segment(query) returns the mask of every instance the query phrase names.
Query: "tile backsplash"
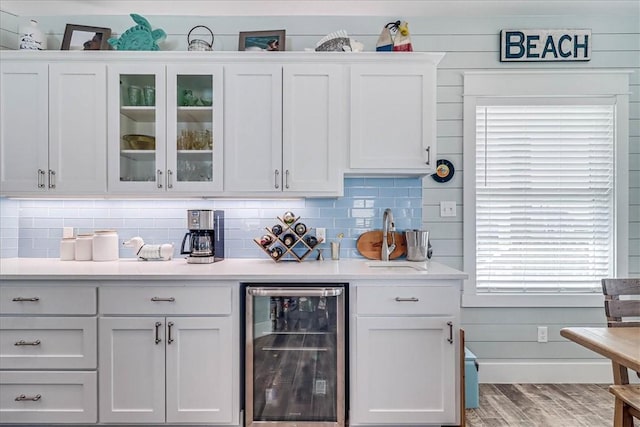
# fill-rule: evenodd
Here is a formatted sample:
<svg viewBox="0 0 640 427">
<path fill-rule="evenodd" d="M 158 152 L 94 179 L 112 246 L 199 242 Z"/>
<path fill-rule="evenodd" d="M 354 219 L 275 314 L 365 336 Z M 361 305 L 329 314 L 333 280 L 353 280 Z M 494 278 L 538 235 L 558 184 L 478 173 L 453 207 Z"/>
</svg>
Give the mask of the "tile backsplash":
<svg viewBox="0 0 640 427">
<path fill-rule="evenodd" d="M 59 246 L 63 227 L 74 227 L 77 234 L 102 229 L 113 229 L 117 231 L 121 242 L 135 236 L 141 236 L 147 244 L 173 243 L 177 246 L 173 256 L 179 256 L 179 246 L 186 231 L 186 209 L 220 209 L 225 211 L 225 256 L 229 258 L 260 258 L 266 256 L 252 240 L 264 234 L 264 228 L 275 225 L 277 216 L 290 209 L 309 227 L 326 227 L 328 240 L 334 240 L 338 233 L 344 233 L 341 256 L 347 258 L 357 258 L 356 242 L 360 233 L 381 227 L 383 210 L 388 207 L 393 210 L 396 228 L 401 230 L 421 227 L 422 209 L 422 178 L 345 178 L 345 197 L 274 200 L 213 199 L 209 200 L 105 200 L 101 199 L 55 200 L 34 199 L 30 200 L 0 198 L 0 257 L 30 257 L 59 258 Z M 120 257 L 126 258 L 135 256 L 131 249 L 120 247 Z M 321 247 L 329 246 L 325 242 Z"/>
</svg>

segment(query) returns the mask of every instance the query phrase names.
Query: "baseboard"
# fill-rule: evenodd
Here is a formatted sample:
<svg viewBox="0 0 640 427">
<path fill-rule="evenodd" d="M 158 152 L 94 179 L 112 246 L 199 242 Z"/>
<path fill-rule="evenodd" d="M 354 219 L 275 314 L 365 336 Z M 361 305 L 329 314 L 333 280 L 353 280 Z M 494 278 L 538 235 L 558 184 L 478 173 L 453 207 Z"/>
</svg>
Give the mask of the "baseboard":
<svg viewBox="0 0 640 427">
<path fill-rule="evenodd" d="M 611 363 L 605 360 L 589 361 L 559 361 L 555 362 L 537 361 L 516 361 L 494 360 L 479 360 L 479 383 L 592 383 L 611 384 L 613 380 Z M 629 376 L 631 382 L 638 382 L 638 378 L 633 372 Z"/>
</svg>

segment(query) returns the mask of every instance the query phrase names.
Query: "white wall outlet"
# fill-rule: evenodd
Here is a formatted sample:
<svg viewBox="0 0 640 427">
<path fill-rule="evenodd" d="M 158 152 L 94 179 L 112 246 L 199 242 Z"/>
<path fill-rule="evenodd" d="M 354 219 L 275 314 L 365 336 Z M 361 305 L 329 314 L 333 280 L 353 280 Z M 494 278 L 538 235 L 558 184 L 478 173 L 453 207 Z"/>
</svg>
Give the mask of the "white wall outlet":
<svg viewBox="0 0 640 427">
<path fill-rule="evenodd" d="M 538 326 L 537 331 L 537 341 L 541 343 L 545 343 L 548 342 L 548 327 L 546 326 Z"/>
<path fill-rule="evenodd" d="M 316 229 L 315 235 L 319 242 L 322 242 L 326 240 L 326 229 L 324 228 L 316 228 L 315 231 Z"/>
<path fill-rule="evenodd" d="M 440 204 L 440 216 L 443 217 L 455 217 L 456 215 L 456 202 L 454 201 L 441 201 Z"/>
</svg>

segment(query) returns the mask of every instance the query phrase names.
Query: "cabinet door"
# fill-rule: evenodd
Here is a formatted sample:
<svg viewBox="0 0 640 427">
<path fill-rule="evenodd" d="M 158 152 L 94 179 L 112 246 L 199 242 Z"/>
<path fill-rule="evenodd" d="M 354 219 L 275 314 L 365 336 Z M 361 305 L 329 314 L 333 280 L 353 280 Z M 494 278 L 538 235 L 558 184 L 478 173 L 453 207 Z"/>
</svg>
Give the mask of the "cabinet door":
<svg viewBox="0 0 640 427">
<path fill-rule="evenodd" d="M 451 332 L 448 323 L 454 321 L 453 317 L 356 317 L 356 358 L 352 365 L 352 423 L 405 424 L 448 424 L 456 421 L 456 392 L 455 348 L 457 344 L 448 342 Z"/>
<path fill-rule="evenodd" d="M 160 64 L 139 64 L 133 65 L 118 65 L 108 66 L 108 121 L 109 191 L 127 193 L 164 193 L 167 185 L 165 126 L 166 119 L 165 66 Z"/>
<path fill-rule="evenodd" d="M 347 143 L 347 135 L 344 112 L 347 101 L 345 90 L 345 71 L 342 65 L 314 64 L 285 65 L 283 72 L 283 151 L 284 191 L 301 191 L 324 192 L 341 194 L 343 181 L 341 173 L 343 158 L 338 151 L 339 147 Z"/>
<path fill-rule="evenodd" d="M 232 324 L 231 317 L 192 318 L 170 317 L 167 321 L 166 364 L 166 422 L 171 423 L 211 423 L 232 424 L 233 404 L 234 397 L 240 392 L 234 386 L 232 361 L 233 347 L 238 344 L 232 339 Z"/>
<path fill-rule="evenodd" d="M 114 422 L 125 423 L 163 423 L 165 419 L 165 378 L 164 373 L 165 363 L 164 318 L 99 318 L 99 392 L 100 412 L 99 421 L 105 423 Z"/>
<path fill-rule="evenodd" d="M 251 63 L 239 65 L 230 65 L 225 67 L 225 141 L 224 164 L 224 189 L 229 192 L 282 192 L 282 69 L 281 65 Z"/>
<path fill-rule="evenodd" d="M 107 99 L 106 64 L 74 64 L 51 64 L 49 68 L 49 189 L 57 193 L 76 194 L 100 194 L 106 192 L 107 176 L 106 170 L 107 164 Z"/>
<path fill-rule="evenodd" d="M 167 71 L 167 190 L 177 192 L 207 192 L 222 191 L 223 165 L 223 67 L 208 65 L 169 65 Z"/>
<path fill-rule="evenodd" d="M 0 193 L 5 194 L 15 192 L 26 193 L 47 192 L 45 175 L 48 171 L 48 65 L 41 63 L 19 63 L 3 62 L 0 74 Z"/>
<path fill-rule="evenodd" d="M 355 169 L 375 169 L 379 171 L 394 171 L 409 173 L 431 173 L 435 166 L 436 148 L 436 66 L 431 64 L 415 65 L 368 64 L 351 66 L 351 109 L 350 168 Z"/>
</svg>

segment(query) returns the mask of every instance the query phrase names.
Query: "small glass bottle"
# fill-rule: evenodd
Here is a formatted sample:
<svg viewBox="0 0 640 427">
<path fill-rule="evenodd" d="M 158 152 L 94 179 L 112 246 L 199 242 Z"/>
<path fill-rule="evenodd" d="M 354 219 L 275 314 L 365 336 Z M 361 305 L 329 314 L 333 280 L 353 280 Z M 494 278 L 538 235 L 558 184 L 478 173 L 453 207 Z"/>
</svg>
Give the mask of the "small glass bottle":
<svg viewBox="0 0 640 427">
<path fill-rule="evenodd" d="M 292 234 L 286 234 L 283 238 L 282 240 L 285 246 L 290 247 L 295 243 L 296 239 L 296 237 Z"/>
<path fill-rule="evenodd" d="M 303 223 L 300 222 L 296 224 L 294 228 L 295 233 L 299 235 L 299 236 L 303 236 L 306 233 L 307 229 L 306 225 Z"/>
<path fill-rule="evenodd" d="M 271 231 L 275 236 L 279 236 L 283 231 L 283 229 L 281 225 L 277 224 L 272 227 Z"/>
</svg>

